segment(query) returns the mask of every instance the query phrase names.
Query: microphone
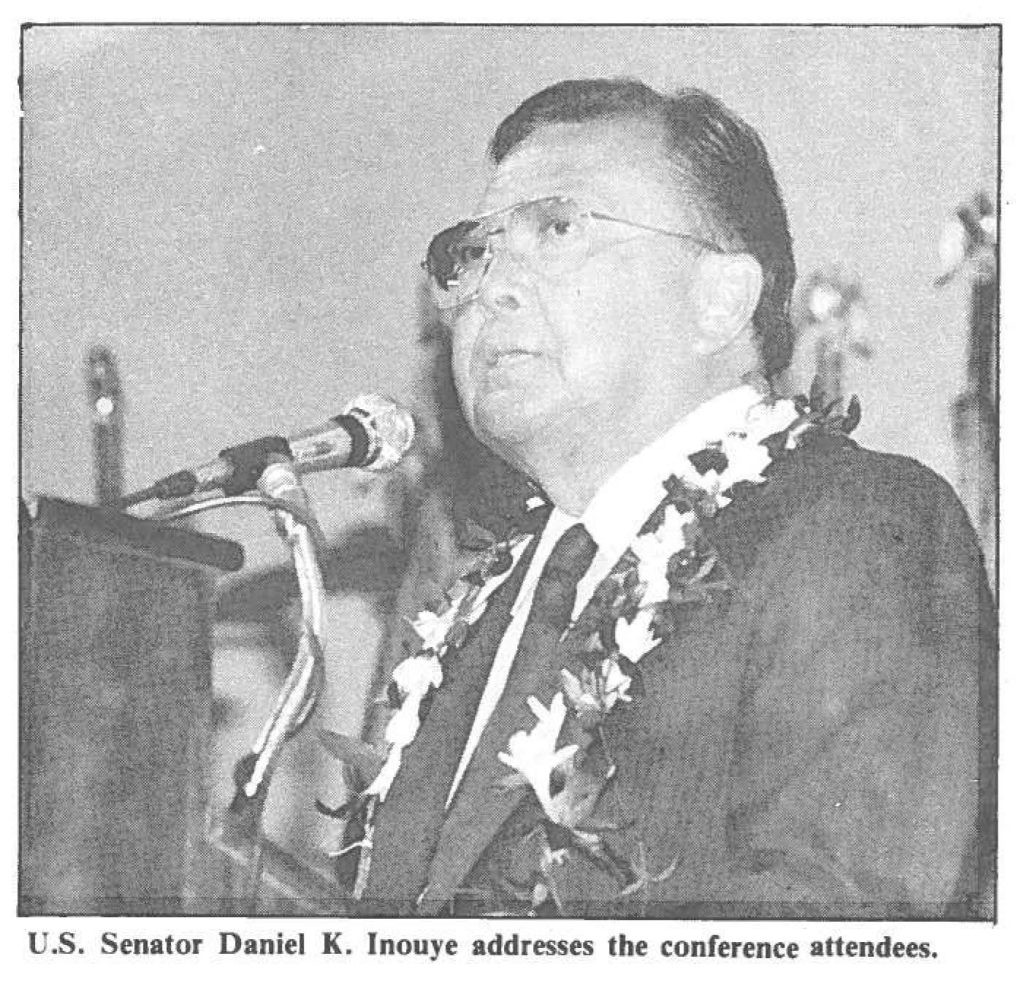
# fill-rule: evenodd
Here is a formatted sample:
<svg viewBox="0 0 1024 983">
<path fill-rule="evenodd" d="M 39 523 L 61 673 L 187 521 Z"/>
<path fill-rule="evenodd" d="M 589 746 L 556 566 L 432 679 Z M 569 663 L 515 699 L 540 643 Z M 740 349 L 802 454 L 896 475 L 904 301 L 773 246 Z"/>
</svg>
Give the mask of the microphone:
<svg viewBox="0 0 1024 983">
<path fill-rule="evenodd" d="M 298 475 L 350 467 L 380 472 L 392 469 L 410 448 L 415 436 L 415 424 L 410 413 L 391 399 L 378 395 L 362 395 L 352 400 L 341 413 L 317 427 L 301 431 L 289 437 L 267 436 L 225 449 L 214 459 L 166 476 L 147 488 L 120 499 L 122 509 L 152 499 L 178 498 L 216 489 L 232 496 L 254 488 L 261 474 L 273 460 L 289 460 Z"/>
</svg>

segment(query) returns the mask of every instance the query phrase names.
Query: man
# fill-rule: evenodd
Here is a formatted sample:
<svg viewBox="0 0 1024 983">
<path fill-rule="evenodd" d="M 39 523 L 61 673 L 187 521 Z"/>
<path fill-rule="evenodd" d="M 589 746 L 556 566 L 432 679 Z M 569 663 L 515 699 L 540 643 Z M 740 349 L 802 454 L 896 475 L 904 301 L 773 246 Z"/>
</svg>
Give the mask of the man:
<svg viewBox="0 0 1024 983">
<path fill-rule="evenodd" d="M 466 419 L 477 437 L 534 482 L 547 502 L 523 514 L 523 528 L 458 585 L 448 609 L 417 619 L 423 649 L 395 670 L 387 763 L 360 801 L 363 859 L 357 891 L 369 912 L 425 914 L 502 912 L 654 916 L 989 917 L 993 837 L 993 613 L 973 533 L 949 486 L 912 460 L 864 451 L 845 435 L 857 421 L 821 404 L 775 400 L 770 382 L 786 368 L 793 346 L 787 311 L 795 273 L 786 217 L 763 145 L 755 132 L 714 99 L 694 89 L 666 98 L 635 81 L 562 82 L 528 99 L 497 130 L 490 149 L 495 168 L 477 215 L 435 238 L 426 262 L 435 296 L 451 331 L 453 373 Z"/>
</svg>

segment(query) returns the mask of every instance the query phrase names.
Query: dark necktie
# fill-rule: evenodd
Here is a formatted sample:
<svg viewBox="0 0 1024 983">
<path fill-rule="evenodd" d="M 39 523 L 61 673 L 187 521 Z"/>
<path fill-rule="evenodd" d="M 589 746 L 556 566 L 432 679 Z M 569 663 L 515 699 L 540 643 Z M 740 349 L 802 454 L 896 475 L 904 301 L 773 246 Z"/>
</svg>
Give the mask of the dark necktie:
<svg viewBox="0 0 1024 983">
<path fill-rule="evenodd" d="M 523 635 L 524 642 L 531 630 L 539 626 L 556 634 L 556 640 L 568 625 L 574 605 L 578 583 L 593 561 L 596 551 L 596 544 L 582 523 L 576 523 L 563 532 L 545 563 L 537 583 L 533 600 Z"/>
<path fill-rule="evenodd" d="M 572 614 L 578 582 L 593 561 L 597 546 L 582 525 L 578 524 L 563 532 L 540 575 L 518 650 L 500 698 L 484 730 L 442 828 L 434 860 L 428 869 L 430 886 L 423 899 L 428 906 L 459 886 L 476 857 L 488 844 L 526 789 L 506 789 L 501 781 L 509 775 L 509 767 L 500 761 L 498 754 L 508 748 L 510 736 L 519 730 L 531 731 L 538 721 L 527 703 L 531 695 L 547 707 L 560 687 L 561 652 L 558 644 Z"/>
<path fill-rule="evenodd" d="M 471 729 L 496 651 L 509 621 L 507 613 L 500 633 L 494 633 L 490 651 L 473 653 L 468 645 L 452 667 L 450 684 L 438 690 L 422 732 L 405 753 L 402 769 L 379 815 L 366 898 L 389 902 L 413 902 L 424 884 L 444 818 L 448 792 Z M 571 616 L 577 583 L 592 561 L 597 546 L 581 524 L 576 524 L 563 533 L 541 571 L 521 643 L 504 691 L 473 758 L 488 752 L 514 719 L 522 717 L 511 704 L 526 704 L 520 688 L 536 680 L 554 656 L 554 649 Z M 508 745 L 506 734 L 499 750 Z M 551 672 L 557 681 L 557 667 Z"/>
</svg>

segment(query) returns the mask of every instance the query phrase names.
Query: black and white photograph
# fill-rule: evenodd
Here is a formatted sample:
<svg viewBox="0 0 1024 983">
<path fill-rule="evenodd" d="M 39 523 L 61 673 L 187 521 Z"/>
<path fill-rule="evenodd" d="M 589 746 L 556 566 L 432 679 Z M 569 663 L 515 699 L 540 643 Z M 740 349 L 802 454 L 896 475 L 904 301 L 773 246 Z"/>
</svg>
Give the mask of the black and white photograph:
<svg viewBox="0 0 1024 983">
<path fill-rule="evenodd" d="M 207 916 L 187 926 L 210 947 L 288 946 L 305 920 L 269 927 L 264 917 L 311 919 L 302 946 L 318 947 L 331 924 L 361 948 L 369 918 L 407 939 L 467 919 L 482 939 L 568 918 L 578 931 L 646 923 L 681 957 L 718 945 L 704 921 L 751 939 L 746 922 L 860 922 L 861 938 L 896 938 L 901 923 L 997 922 L 1001 25 L 517 25 L 255 23 L 33 23 L 20 26 L 20 396 L 17 912 L 24 930 L 71 928 L 83 949 L 138 944 L 104 916 Z M 943 926 L 917 924 L 914 956 L 941 946 Z"/>
</svg>

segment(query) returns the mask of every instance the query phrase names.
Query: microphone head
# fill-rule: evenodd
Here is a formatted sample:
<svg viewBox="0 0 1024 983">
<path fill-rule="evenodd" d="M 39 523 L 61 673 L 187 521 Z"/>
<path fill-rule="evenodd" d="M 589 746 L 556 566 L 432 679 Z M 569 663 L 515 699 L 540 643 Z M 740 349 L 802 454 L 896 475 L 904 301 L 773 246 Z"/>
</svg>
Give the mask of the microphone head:
<svg viewBox="0 0 1024 983">
<path fill-rule="evenodd" d="M 360 466 L 373 471 L 385 471 L 394 468 L 412 445 L 415 437 L 415 424 L 411 414 L 392 399 L 378 394 L 363 394 L 349 402 L 343 412 L 359 420 L 365 428 L 370 439 L 365 461 Z"/>
</svg>

